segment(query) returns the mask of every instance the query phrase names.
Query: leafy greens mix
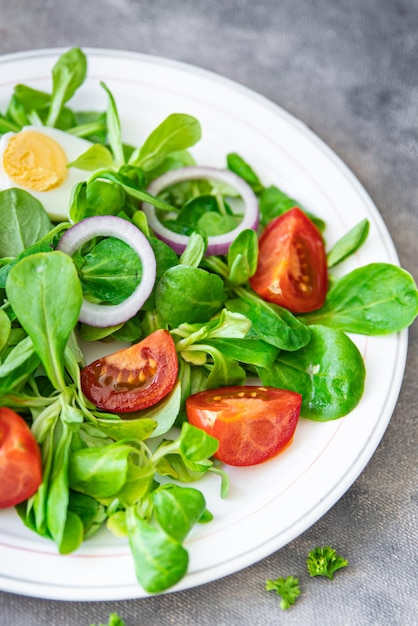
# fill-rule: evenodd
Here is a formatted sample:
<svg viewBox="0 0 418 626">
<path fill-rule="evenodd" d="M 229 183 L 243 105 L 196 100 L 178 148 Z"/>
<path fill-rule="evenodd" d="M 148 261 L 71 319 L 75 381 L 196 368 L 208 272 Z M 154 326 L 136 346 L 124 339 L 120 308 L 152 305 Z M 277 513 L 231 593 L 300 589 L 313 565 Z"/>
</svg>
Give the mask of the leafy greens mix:
<svg viewBox="0 0 418 626">
<path fill-rule="evenodd" d="M 385 263 L 373 263 L 333 280 L 325 305 L 319 310 L 299 317 L 258 297 L 247 284 L 257 265 L 258 237 L 249 229 L 236 238 L 225 257 L 204 256 L 207 237 L 234 229 L 237 219 L 229 205 L 230 191 L 200 180 L 178 184 L 154 198 L 146 190 L 150 182 L 167 170 L 195 163 L 189 150 L 200 138 L 200 122 L 186 114 L 170 114 L 138 148 L 122 143 L 120 122 L 114 98 L 105 84 L 108 101 L 107 112 L 75 112 L 66 104 L 86 79 L 87 61 L 81 49 L 71 49 L 60 57 L 52 70 L 52 94 L 17 84 L 4 115 L 0 113 L 0 134 L 32 124 L 46 124 L 89 139 L 93 146 L 72 164 L 86 171 L 86 180 L 74 187 L 69 212 L 72 223 L 94 215 L 116 215 L 133 222 L 149 239 L 158 263 L 154 290 L 139 313 L 124 324 L 102 329 L 77 323 L 83 295 L 96 303 L 117 304 L 130 294 L 141 279 L 141 265 L 130 247 L 115 238 L 92 240 L 70 258 L 54 248 L 71 223 L 52 224 L 40 203 L 23 189 L 0 191 L 0 406 L 11 407 L 26 418 L 42 450 L 44 473 L 42 485 L 34 496 L 16 508 L 24 523 L 42 536 L 53 539 L 63 554 L 73 551 L 104 524 L 115 534 L 128 536 L 139 582 L 147 592 L 159 592 L 177 583 L 187 572 L 188 554 L 183 544 L 193 525 L 211 520 L 202 492 L 188 485 L 212 471 L 220 476 L 222 496 L 227 494 L 227 475 L 212 459 L 218 442 L 185 421 L 184 401 L 191 394 L 205 389 L 246 383 L 247 378 L 259 377 L 263 384 L 297 390 L 303 395 L 302 417 L 320 421 L 339 418 L 354 409 L 363 394 L 365 378 L 364 359 L 346 332 L 374 335 L 394 333 L 411 324 L 418 312 L 418 294 L 413 279 L 405 270 Z M 96 410 L 80 392 L 80 368 L 84 364 L 76 336 L 88 341 L 117 339 L 133 343 L 160 327 L 169 329 L 176 343 L 181 379 L 166 400 L 128 420 Z M 237 154 L 227 155 L 227 167 L 243 178 L 258 196 L 262 226 L 298 203 L 274 186 L 265 187 L 250 166 Z M 152 236 L 140 204 L 144 200 L 179 217 L 171 222 L 171 229 L 190 235 L 190 244 L 180 257 L 166 244 Z M 336 244 L 327 257 L 332 268 L 355 252 L 366 239 L 369 225 L 365 219 Z M 174 424 L 177 437 L 164 438 Z M 322 230 L 326 225 L 317 217 L 310 216 Z"/>
</svg>

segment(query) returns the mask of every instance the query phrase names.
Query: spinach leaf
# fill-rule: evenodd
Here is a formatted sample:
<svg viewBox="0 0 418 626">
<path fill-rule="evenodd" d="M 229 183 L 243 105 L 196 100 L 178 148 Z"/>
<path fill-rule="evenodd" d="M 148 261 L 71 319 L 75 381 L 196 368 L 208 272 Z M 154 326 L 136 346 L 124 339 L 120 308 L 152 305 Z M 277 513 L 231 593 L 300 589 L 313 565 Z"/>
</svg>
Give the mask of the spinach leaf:
<svg viewBox="0 0 418 626">
<path fill-rule="evenodd" d="M 77 491 L 96 498 L 105 498 L 113 496 L 118 493 L 126 481 L 128 469 L 128 457 L 135 450 L 126 444 L 124 439 L 115 443 L 99 447 L 83 448 L 71 454 L 69 468 L 69 483 L 71 488 Z"/>
<path fill-rule="evenodd" d="M 201 492 L 193 488 L 187 487 L 183 487 L 172 484 L 168 484 L 159 487 L 151 493 L 151 497 L 154 507 L 156 518 L 159 524 L 167 534 L 180 542 L 183 542 L 193 527 L 199 520 L 203 514 L 206 508 L 205 498 Z"/>
<path fill-rule="evenodd" d="M 163 210 L 170 211 L 174 208 L 159 198 L 160 197 L 153 196 L 139 186 L 139 184 L 120 172 L 118 173 L 111 170 L 100 170 L 92 175 L 89 180 L 89 184 L 94 180 L 99 179 L 111 181 L 121 186 L 121 187 L 128 195 L 137 200 L 143 201 L 152 204 L 158 208 Z"/>
<path fill-rule="evenodd" d="M 325 222 L 321 219 L 301 207 L 299 202 L 285 193 L 275 186 L 269 186 L 263 190 L 260 196 L 259 203 L 261 224 L 264 228 L 270 221 L 295 207 L 300 207 L 317 227 L 321 232 L 325 230 Z"/>
<path fill-rule="evenodd" d="M 41 111 L 49 108 L 51 99 L 50 94 L 33 88 L 23 84 L 17 84 L 14 89 L 14 95 L 19 102 L 23 105 L 25 111 L 28 113 L 35 110 L 41 115 Z"/>
<path fill-rule="evenodd" d="M 196 165 L 196 162 L 189 150 L 186 149 L 172 152 L 164 158 L 164 160 L 156 167 L 151 170 L 147 171 L 147 178 L 149 182 L 153 180 L 169 170 L 175 169 L 188 166 Z M 174 204 L 177 206 L 181 206 L 184 202 Z"/>
<path fill-rule="evenodd" d="M 369 230 L 369 221 L 365 219 L 361 221 L 349 231 L 339 240 L 335 244 L 332 249 L 328 253 L 327 257 L 328 267 L 330 268 L 336 265 L 358 250 L 367 238 Z"/>
<path fill-rule="evenodd" d="M 14 112 L 16 115 L 16 106 L 21 107 L 21 111 L 25 112 L 28 122 L 34 125 L 45 124 L 51 104 L 51 94 L 37 90 L 25 85 L 20 84 L 15 87 L 13 97 L 15 104 Z M 67 107 L 63 107 L 58 116 L 54 126 L 62 130 L 70 130 L 76 123 L 76 117 L 73 111 Z"/>
<path fill-rule="evenodd" d="M 250 336 L 243 338 L 220 338 L 206 339 L 205 343 L 212 347 L 217 349 L 224 356 L 242 363 L 260 367 L 268 368 L 273 365 L 279 353 L 279 349 L 272 345 L 255 336 Z"/>
<path fill-rule="evenodd" d="M 150 438 L 158 437 L 164 434 L 172 427 L 174 423 L 180 408 L 181 392 L 181 385 L 178 381 L 172 391 L 162 400 L 158 404 L 141 411 L 123 414 L 122 419 L 116 419 L 108 420 L 99 418 L 97 421 L 97 426 L 113 439 L 117 440 L 125 438 L 140 440 L 144 440 Z"/>
<path fill-rule="evenodd" d="M 51 242 L 44 240 L 42 240 L 37 243 L 28 247 L 14 258 L 0 268 L 0 288 L 5 288 L 7 280 L 8 275 L 12 267 L 22 259 L 27 256 L 41 252 L 47 252 L 51 251 Z"/>
<path fill-rule="evenodd" d="M 72 432 L 68 425 L 58 420 L 55 427 L 56 431 L 54 439 L 54 446 L 52 452 L 52 463 L 48 481 L 48 494 L 46 504 L 46 517 L 47 527 L 52 537 L 61 551 L 61 545 L 63 541 L 67 518 L 67 510 L 69 497 L 68 484 L 68 467 L 70 446 L 72 437 Z"/>
<path fill-rule="evenodd" d="M 88 538 L 94 534 L 105 520 L 106 516 L 103 505 L 93 498 L 70 490 L 69 495 L 68 512 L 76 514 L 82 522 L 84 529 L 84 538 Z"/>
<path fill-rule="evenodd" d="M 113 156 L 109 149 L 104 145 L 100 143 L 96 143 L 91 146 L 75 160 L 69 163 L 68 162 L 68 167 L 73 167 L 87 171 L 94 171 L 101 168 L 111 168 L 114 164 Z"/>
<path fill-rule="evenodd" d="M 84 181 L 75 185 L 71 194 L 69 213 L 72 221 L 76 223 L 87 217 L 105 215 L 118 215 L 124 210 L 126 203 L 126 195 L 122 187 L 118 183 L 105 180 L 95 179 L 88 183 Z"/>
<path fill-rule="evenodd" d="M 212 346 L 204 343 L 202 346 L 197 345 L 196 348 L 209 353 L 213 360 L 213 365 L 209 366 L 209 374 L 206 383 L 206 388 L 214 389 L 221 387 L 233 385 L 243 385 L 246 379 L 246 373 L 245 371 L 236 360 L 229 358 Z"/>
<path fill-rule="evenodd" d="M 131 295 L 141 280 L 142 272 L 142 264 L 137 254 L 129 245 L 117 238 L 108 237 L 98 242 L 95 246 L 84 255 L 78 253 L 73 256 L 85 296 L 95 302 L 106 303 L 114 305 L 118 304 Z"/>
<path fill-rule="evenodd" d="M 193 198 L 186 202 L 179 212 L 175 222 L 189 227 L 192 229 L 196 229 L 202 216 L 208 213 L 212 214 L 218 212 L 218 204 L 215 196 L 208 194 L 204 194 Z"/>
<path fill-rule="evenodd" d="M 254 293 L 240 287 L 234 290 L 239 297 L 227 301 L 226 305 L 228 309 L 235 312 L 239 312 L 251 320 L 253 329 L 259 338 L 279 349 L 292 351 L 297 350 L 308 343 L 310 336 L 310 330 L 304 323 L 300 321 L 287 310 L 277 305 L 265 301 L 260 298 Z"/>
<path fill-rule="evenodd" d="M 260 193 L 264 189 L 263 185 L 258 177 L 250 166 L 241 156 L 236 153 L 229 153 L 227 156 L 227 164 L 228 168 L 246 181 L 251 187 L 256 194 Z"/>
<path fill-rule="evenodd" d="M 58 251 L 47 253 L 39 253 L 24 258 L 11 269 L 6 284 L 6 293 L 13 310 L 22 326 L 30 337 L 34 347 L 54 387 L 60 390 L 65 390 L 64 367 L 64 352 L 69 337 L 77 321 L 82 301 L 81 287 L 73 261 L 70 257 Z"/>
<path fill-rule="evenodd" d="M 192 324 L 182 323 L 178 328 L 173 330 L 172 334 L 182 338 L 177 343 L 177 350 L 180 351 L 197 342 L 206 341 L 207 339 L 226 338 L 244 338 L 251 329 L 251 322 L 244 316 L 239 313 L 233 313 L 224 308 L 219 314 L 209 321 L 202 324 Z"/>
<path fill-rule="evenodd" d="M 238 235 L 229 247 L 227 258 L 229 273 L 229 281 L 237 285 L 244 285 L 255 272 L 257 268 L 258 258 L 258 238 L 256 232 L 250 229 L 247 229 L 238 234 Z"/>
<path fill-rule="evenodd" d="M 60 554 L 68 554 L 75 551 L 81 544 L 85 537 L 83 522 L 80 517 L 67 508 L 66 516 L 62 536 L 59 542 L 57 540 Z"/>
<path fill-rule="evenodd" d="M 234 385 L 240 385 L 244 383 L 246 379 L 246 373 L 236 359 L 228 357 L 215 347 L 207 343 L 197 343 L 181 351 L 180 354 L 185 361 L 198 366 L 203 365 L 208 371 L 208 375 L 203 384 L 200 385 L 199 391 L 208 388 L 212 389 L 225 386 Z M 210 355 L 211 359 L 209 361 L 206 354 Z"/>
<path fill-rule="evenodd" d="M 50 107 L 46 121 L 46 126 L 55 126 L 58 117 L 64 105 L 74 94 L 83 83 L 86 77 L 87 71 L 87 61 L 83 52 L 78 48 L 72 48 L 59 57 L 52 70 L 52 79 L 53 83 Z"/>
<path fill-rule="evenodd" d="M 91 142 L 105 144 L 107 135 L 106 118 L 106 113 L 94 111 L 74 111 L 74 126 L 68 131 L 72 134 L 82 137 L 88 137 Z"/>
<path fill-rule="evenodd" d="M 0 191 L 0 257 L 15 257 L 27 248 L 35 243 L 49 232 L 51 228 L 51 223 L 48 216 L 43 208 L 41 203 L 28 192 L 17 188 L 13 188 Z"/>
<path fill-rule="evenodd" d="M 34 353 L 33 343 L 30 337 L 25 337 L 15 346 L 12 349 L 7 355 L 0 365 L 0 378 L 10 374 L 17 368 L 32 357 Z M 7 334 L 6 343 L 8 338 Z"/>
<path fill-rule="evenodd" d="M 199 267 L 201 261 L 205 253 L 207 246 L 207 242 L 206 238 L 197 232 L 193 232 L 190 237 L 186 247 L 180 257 L 179 262 L 182 265 L 190 266 L 195 268 Z"/>
<path fill-rule="evenodd" d="M 345 415 L 352 411 L 361 399 L 364 390 L 365 374 L 365 366 L 359 350 L 349 337 L 341 331 L 319 326 L 312 326 L 310 343 L 296 352 L 281 352 L 273 366 L 269 369 L 259 368 L 258 373 L 263 384 L 296 391 L 303 396 L 301 416 L 318 421 L 324 421 L 336 419 Z"/>
<path fill-rule="evenodd" d="M 35 353 L 31 339 L 29 337 L 25 337 L 7 352 L 4 359 L 0 365 L 0 387 L 4 393 L 14 390 L 18 391 L 21 387 L 38 368 L 40 361 Z"/>
<path fill-rule="evenodd" d="M 18 132 L 21 128 L 21 126 L 15 122 L 6 118 L 3 114 L 0 113 L 0 135 L 9 132 Z"/>
<path fill-rule="evenodd" d="M 275 186 L 269 186 L 263 190 L 259 201 L 260 217 L 263 226 L 266 226 L 270 221 L 294 207 L 299 205 L 298 201 L 288 195 Z"/>
<path fill-rule="evenodd" d="M 307 324 L 319 324 L 349 332 L 370 335 L 383 335 L 399 331 L 409 326 L 414 320 L 418 313 L 418 291 L 412 276 L 405 270 L 394 265 L 383 263 L 373 263 L 354 270 L 338 280 L 329 292 L 324 307 L 303 317 Z"/>
<path fill-rule="evenodd" d="M 156 128 L 151 133 L 145 141 L 141 148 L 135 151 L 131 156 L 129 163 L 145 170 L 149 171 L 161 164 L 170 153 L 181 151 L 191 147 L 197 143 L 201 137 L 201 129 L 200 124 L 196 118 L 186 114 L 179 114 L 175 113 L 170 115 Z"/>
<path fill-rule="evenodd" d="M 27 114 L 26 108 L 18 99 L 15 94 L 13 94 L 8 104 L 6 115 L 7 119 L 11 120 L 13 122 L 18 126 L 18 130 L 25 126 L 30 125 L 30 120 Z"/>
<path fill-rule="evenodd" d="M 217 276 L 202 269 L 183 265 L 177 265 L 169 269 L 164 273 L 157 286 L 155 296 L 156 306 L 159 313 L 168 324 L 174 328 L 185 322 L 191 323 L 207 321 L 221 309 L 225 298 L 223 281 Z"/>
<path fill-rule="evenodd" d="M 221 215 L 215 212 L 207 212 L 199 219 L 197 228 L 205 235 L 208 237 L 212 236 L 216 236 L 230 232 L 238 226 L 240 220 L 238 217 L 230 215 Z"/>
<path fill-rule="evenodd" d="M 108 106 L 106 115 L 106 119 L 108 132 L 108 141 L 115 160 L 115 164 L 119 166 L 123 164 L 125 160 L 124 155 L 124 151 L 122 143 L 120 121 L 115 100 L 111 92 L 104 82 L 99 83 L 106 92 L 108 97 Z"/>
<path fill-rule="evenodd" d="M 0 355 L 4 347 L 8 345 L 8 341 L 10 336 L 11 328 L 11 322 L 9 317 L 4 310 L 0 309 Z M 1 366 L 0 369 L 1 371 Z"/>
<path fill-rule="evenodd" d="M 143 588 L 150 593 L 158 593 L 172 586 L 184 577 L 187 570 L 189 559 L 187 552 L 180 542 L 165 533 L 161 528 L 153 526 L 138 515 L 132 506 L 126 510 L 126 519 L 130 548 L 134 559 L 137 579 Z"/>
</svg>

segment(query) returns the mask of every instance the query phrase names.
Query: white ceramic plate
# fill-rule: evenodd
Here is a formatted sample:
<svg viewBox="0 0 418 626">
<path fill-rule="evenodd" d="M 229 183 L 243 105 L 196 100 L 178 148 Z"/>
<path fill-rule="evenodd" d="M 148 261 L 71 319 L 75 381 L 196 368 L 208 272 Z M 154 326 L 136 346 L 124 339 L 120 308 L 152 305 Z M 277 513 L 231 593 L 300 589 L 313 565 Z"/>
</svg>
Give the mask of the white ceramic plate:
<svg viewBox="0 0 418 626">
<path fill-rule="evenodd" d="M 265 183 L 275 184 L 299 200 L 303 206 L 326 220 L 328 227 L 326 234 L 329 246 L 361 219 L 367 216 L 371 225 L 368 241 L 355 258 L 344 265 L 343 272 L 375 260 L 398 264 L 396 251 L 379 213 L 359 183 L 336 155 L 302 124 L 271 102 L 245 88 L 218 76 L 193 67 L 157 58 L 118 51 L 88 50 L 89 78 L 70 104 L 77 110 L 106 110 L 106 97 L 98 82 L 105 81 L 114 94 L 118 107 L 125 139 L 138 145 L 170 112 L 194 114 L 202 124 L 203 138 L 193 152 L 199 163 L 224 167 L 227 152 L 237 151 L 252 165 Z M 185 589 L 220 578 L 250 565 L 285 545 L 315 523 L 349 488 L 369 461 L 384 433 L 396 404 L 403 376 L 408 336 L 406 331 L 384 338 L 353 337 L 365 358 L 367 373 L 366 390 L 361 403 L 349 416 L 333 422 L 319 423 L 303 420 L 298 427 L 293 445 L 279 457 L 258 467 L 229 470 L 231 485 L 229 498 L 220 500 L 218 478 L 213 476 L 201 481 L 200 486 L 215 517 L 212 523 L 195 528 L 187 542 L 190 558 L 189 574 L 175 589 Z M 138 598 L 146 595 L 136 581 L 133 563 L 127 543 L 104 530 L 71 555 L 59 556 L 53 543 L 42 539 L 25 528 L 13 510 L 0 511 L 0 588 L 15 593 L 53 599 L 72 600 L 104 600 Z M 0 111 L 4 111 L 14 85 L 19 82 L 50 91 L 50 71 L 62 50 L 43 50 L 0 57 Z"/>
</svg>

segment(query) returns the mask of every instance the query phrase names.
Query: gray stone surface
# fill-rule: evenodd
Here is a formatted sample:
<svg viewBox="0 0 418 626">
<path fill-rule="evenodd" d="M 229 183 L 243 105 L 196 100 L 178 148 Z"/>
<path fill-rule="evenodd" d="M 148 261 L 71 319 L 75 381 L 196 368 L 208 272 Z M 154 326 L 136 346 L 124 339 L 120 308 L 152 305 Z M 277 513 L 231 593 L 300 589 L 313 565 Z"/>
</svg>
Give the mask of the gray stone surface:
<svg viewBox="0 0 418 626">
<path fill-rule="evenodd" d="M 399 252 L 402 265 L 418 279 L 418 175 L 418 3 L 414 0 L 289 0 L 170 0 L 0 0 L 0 53 L 60 46 L 104 47 L 131 50 L 175 59 L 209 69 L 258 91 L 306 123 L 344 160 L 368 191 L 380 211 Z M 0 625 L 26 626 L 82 626 L 107 621 L 110 611 L 117 611 L 129 626 L 201 626 L 268 625 L 411 626 L 418 623 L 417 501 L 418 324 L 410 329 L 410 348 L 404 382 L 396 410 L 379 447 L 363 473 L 334 507 L 308 531 L 278 552 L 238 573 L 195 589 L 142 600 L 103 603 L 55 602 L 0 592 Z M 304 560 L 309 548 L 330 543 L 349 559 L 351 565 L 331 582 L 309 577 L 304 572 Z M 291 574 L 299 575 L 304 590 L 296 605 L 286 612 L 281 611 L 275 596 L 264 591 L 265 578 Z"/>
</svg>

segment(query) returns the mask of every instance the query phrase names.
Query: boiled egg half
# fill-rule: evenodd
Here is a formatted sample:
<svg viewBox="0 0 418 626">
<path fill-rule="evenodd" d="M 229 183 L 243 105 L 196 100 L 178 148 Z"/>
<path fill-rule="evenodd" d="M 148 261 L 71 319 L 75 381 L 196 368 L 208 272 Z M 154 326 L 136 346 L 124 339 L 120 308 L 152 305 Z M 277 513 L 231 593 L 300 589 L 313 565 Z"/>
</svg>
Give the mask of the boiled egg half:
<svg viewBox="0 0 418 626">
<path fill-rule="evenodd" d="M 16 133 L 10 132 L 3 135 L 0 139 L 0 190 L 12 188 L 20 188 L 26 190 L 40 201 L 52 221 L 65 221 L 69 219 L 69 212 L 71 192 L 75 184 L 87 179 L 88 173 L 80 169 L 66 166 L 71 162 L 75 160 L 93 144 L 86 140 L 54 128 L 39 126 L 28 126 Z"/>
</svg>

